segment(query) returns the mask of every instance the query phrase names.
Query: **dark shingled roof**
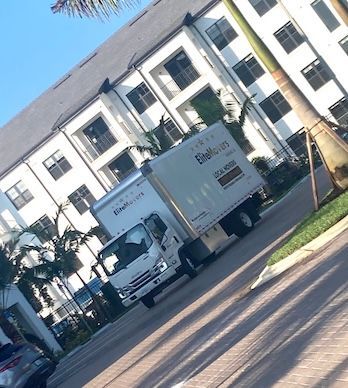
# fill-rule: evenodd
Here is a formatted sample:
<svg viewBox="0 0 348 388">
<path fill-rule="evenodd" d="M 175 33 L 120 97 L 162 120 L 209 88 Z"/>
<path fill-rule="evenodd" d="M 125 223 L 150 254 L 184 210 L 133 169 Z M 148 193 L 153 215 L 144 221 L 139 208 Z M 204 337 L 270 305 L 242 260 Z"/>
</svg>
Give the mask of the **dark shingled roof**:
<svg viewBox="0 0 348 388">
<path fill-rule="evenodd" d="M 99 47 L 29 105 L 18 114 L 0 130 L 0 175 L 4 174 L 22 158 L 34 149 L 52 134 L 52 129 L 65 121 L 97 95 L 100 87 L 107 77 L 113 83 L 120 79 L 129 71 L 128 67 L 130 62 L 134 63 L 150 52 L 168 36 L 181 26 L 185 16 L 189 12 L 194 16 L 217 1 L 210 0 L 155 0 L 134 18 L 107 40 Z"/>
</svg>

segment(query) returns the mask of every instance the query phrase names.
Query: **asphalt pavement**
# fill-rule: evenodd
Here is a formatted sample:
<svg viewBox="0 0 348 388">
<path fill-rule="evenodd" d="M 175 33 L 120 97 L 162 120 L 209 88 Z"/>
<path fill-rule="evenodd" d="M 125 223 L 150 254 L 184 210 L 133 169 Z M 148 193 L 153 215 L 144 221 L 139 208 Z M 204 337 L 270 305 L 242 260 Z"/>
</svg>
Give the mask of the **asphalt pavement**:
<svg viewBox="0 0 348 388">
<path fill-rule="evenodd" d="M 158 304 L 150 311 L 140 304 L 116 322 L 107 326 L 102 332 L 73 354 L 62 361 L 50 382 L 50 387 L 80 387 L 84 385 L 94 387 L 146 387 L 183 385 L 192 387 L 239 386 L 251 386 L 264 378 L 265 387 L 280 383 L 293 384 L 282 380 L 290 370 L 289 366 L 271 374 L 266 372 L 265 368 L 277 353 L 283 346 L 278 337 L 291 342 L 291 336 L 282 336 L 281 329 L 286 333 L 293 327 L 293 334 L 298 331 L 299 316 L 303 316 L 303 325 L 319 316 L 303 308 L 306 304 L 292 302 L 299 298 L 306 299 L 306 295 L 302 293 L 308 289 L 305 279 L 301 278 L 301 287 L 297 287 L 296 270 L 291 284 L 285 289 L 281 288 L 284 282 L 280 280 L 258 291 L 250 292 L 249 286 L 263 268 L 269 256 L 281 243 L 303 217 L 313 209 L 308 178 L 281 201 L 266 211 L 262 220 L 250 234 L 243 239 L 232 238 L 231 245 L 215 261 L 200 269 L 200 275 L 192 281 L 186 278 L 180 279 L 157 298 Z M 319 173 L 319 190 L 322 197 L 331 186 L 322 168 Z M 343 254 L 347 256 L 347 251 L 336 249 L 328 257 L 334 256 L 338 267 Z M 342 276 L 342 268 L 332 278 L 334 292 L 342 285 L 335 277 Z M 333 303 L 343 309 L 346 294 L 342 293 Z M 277 318 L 284 315 L 280 325 Z M 260 362 L 260 368 L 252 367 Z M 266 334 L 267 342 L 261 340 Z M 287 348 L 283 353 L 289 357 Z M 338 238 L 336 245 L 342 244 Z M 311 337 L 307 335 L 307 344 Z M 347 323 L 343 320 L 338 325 Z"/>
</svg>

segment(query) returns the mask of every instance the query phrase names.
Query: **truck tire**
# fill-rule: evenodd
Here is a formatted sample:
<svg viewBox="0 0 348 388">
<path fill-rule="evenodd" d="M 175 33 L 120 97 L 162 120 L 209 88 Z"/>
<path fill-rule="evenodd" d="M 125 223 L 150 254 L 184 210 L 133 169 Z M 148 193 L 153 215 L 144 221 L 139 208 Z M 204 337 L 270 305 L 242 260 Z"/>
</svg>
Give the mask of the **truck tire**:
<svg viewBox="0 0 348 388">
<path fill-rule="evenodd" d="M 188 275 L 191 279 L 195 278 L 198 274 L 193 262 L 188 258 L 185 256 L 181 258 L 182 268 L 183 266 L 183 272 Z"/>
<path fill-rule="evenodd" d="M 243 237 L 247 234 L 252 230 L 254 226 L 254 222 L 251 216 L 246 210 L 242 208 L 235 212 L 235 217 L 234 234 L 239 237 Z"/>
<path fill-rule="evenodd" d="M 155 302 L 154 298 L 150 295 L 145 295 L 145 296 L 141 298 L 142 303 L 149 309 L 150 309 L 155 306 Z"/>
</svg>

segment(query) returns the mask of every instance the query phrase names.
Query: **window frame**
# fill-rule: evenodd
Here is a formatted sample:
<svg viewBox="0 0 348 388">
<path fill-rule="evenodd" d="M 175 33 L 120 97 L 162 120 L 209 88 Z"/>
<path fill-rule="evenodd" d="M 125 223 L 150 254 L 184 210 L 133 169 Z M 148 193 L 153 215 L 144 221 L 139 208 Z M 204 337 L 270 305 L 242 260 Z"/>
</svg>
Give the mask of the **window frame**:
<svg viewBox="0 0 348 388">
<path fill-rule="evenodd" d="M 120 154 L 107 165 L 111 173 L 117 180 L 119 182 L 126 178 L 129 175 L 137 168 L 136 164 L 131 156 L 128 152 L 124 152 Z M 133 164 L 133 167 L 130 169 L 125 173 L 119 174 L 113 169 L 110 166 L 117 162 L 120 158 L 124 157 L 126 154 Z"/>
<path fill-rule="evenodd" d="M 251 52 L 249 55 L 244 58 L 235 65 L 233 67 L 234 72 L 235 72 L 246 87 L 250 86 L 266 73 L 265 71 Z"/>
<path fill-rule="evenodd" d="M 289 21 L 279 29 L 273 34 L 277 40 L 278 42 L 286 52 L 288 54 L 290 53 L 300 46 L 305 41 L 303 37 L 296 28 L 296 26 L 290 21 Z M 283 40 L 280 34 L 283 34 L 284 38 Z"/>
<path fill-rule="evenodd" d="M 348 35 L 346 36 L 342 39 L 339 42 L 339 44 L 342 49 L 346 54 L 347 56 L 348 54 Z"/>
<path fill-rule="evenodd" d="M 87 152 L 92 152 L 92 158 L 94 159 L 98 157 L 106 152 L 116 144 L 118 143 L 118 139 L 115 136 L 111 131 L 109 124 L 103 115 L 99 115 L 92 120 L 82 128 L 82 132 L 84 137 L 89 144 Z"/>
<path fill-rule="evenodd" d="M 51 175 L 56 181 L 64 175 L 70 170 L 73 169 L 71 165 L 60 150 L 58 150 L 48 158 L 47 159 L 43 161 L 43 163 L 46 168 Z M 48 166 L 48 163 L 51 158 L 53 162 L 51 166 Z"/>
<path fill-rule="evenodd" d="M 301 71 L 302 74 L 307 81 L 316 92 L 318 90 L 332 79 L 331 75 L 329 74 L 318 58 L 317 58 L 303 69 Z M 310 77 L 309 74 L 313 74 Z"/>
<path fill-rule="evenodd" d="M 304 155 L 307 156 L 306 136 L 304 128 L 301 128 L 300 130 L 294 133 L 287 138 L 286 141 L 288 145 L 297 156 L 300 157 Z"/>
<path fill-rule="evenodd" d="M 205 31 L 209 38 L 218 49 L 220 51 L 227 46 L 235 39 L 238 37 L 238 34 L 226 18 L 227 17 L 222 17 L 209 27 Z M 222 22 L 223 23 L 227 23 L 228 27 L 223 30 L 221 27 Z M 210 35 L 212 35 L 217 31 L 220 33 L 214 37 L 216 38 L 214 38 Z M 217 42 L 218 38 L 221 41 Z"/>
<path fill-rule="evenodd" d="M 155 96 L 149 88 L 145 83 L 146 82 L 141 82 L 139 85 L 134 88 L 128 93 L 127 92 L 126 96 L 136 111 L 140 114 L 144 113 L 147 109 L 157 102 L 157 100 Z M 144 91 L 144 93 L 140 93 L 140 91 Z"/>
<path fill-rule="evenodd" d="M 11 202 L 15 207 L 18 210 L 22 209 L 25 206 L 35 198 L 32 194 L 22 181 L 20 180 L 14 185 L 5 192 L 6 195 Z M 9 191 L 14 190 L 17 194 L 18 195 L 14 197 Z M 23 190 L 19 187 L 22 186 Z"/>
<path fill-rule="evenodd" d="M 334 31 L 336 29 L 341 25 L 339 21 L 327 5 L 323 0 L 316 0 L 311 3 L 311 6 L 313 10 L 322 22 L 330 32 Z"/>
<path fill-rule="evenodd" d="M 42 233 L 43 235 L 39 235 L 37 236 L 41 242 L 43 244 L 50 240 L 51 235 L 55 235 L 55 228 L 54 224 L 50 218 L 49 218 L 46 214 L 41 217 L 35 222 L 31 225 L 31 228 L 35 229 L 36 227 L 40 234 Z M 49 231 L 46 237 L 46 230 L 48 230 Z M 45 225 L 45 221 L 46 222 L 48 221 L 47 225 Z"/>
<path fill-rule="evenodd" d="M 96 200 L 95 198 L 88 188 L 85 184 L 84 184 L 77 189 L 68 196 L 68 198 L 71 204 L 73 204 L 76 209 L 81 215 L 88 211 L 90 207 Z M 75 200 L 78 196 L 79 200 L 75 202 Z M 86 195 L 83 193 L 87 191 Z"/>
<path fill-rule="evenodd" d="M 347 125 L 348 123 L 348 99 L 347 97 L 343 97 L 331 106 L 328 108 L 331 113 L 332 116 L 334 117 L 338 124 L 343 125 Z M 334 114 L 335 112 L 334 110 L 338 108 L 343 110 L 343 114 L 339 116 Z M 347 120 L 343 121 L 343 119 L 344 118 Z"/>
<path fill-rule="evenodd" d="M 161 130 L 162 129 L 165 136 L 167 136 L 171 143 L 174 144 L 181 139 L 182 139 L 183 135 L 183 134 L 171 118 L 169 118 L 164 121 L 163 126 L 163 128 L 160 124 L 158 127 L 154 128 L 153 132 L 158 140 L 158 136 L 156 132 Z M 173 136 L 172 132 L 177 132 Z"/>
<path fill-rule="evenodd" d="M 249 0 L 250 5 L 253 7 L 260 17 L 261 17 L 277 5 L 277 1 L 275 0 Z"/>
<path fill-rule="evenodd" d="M 263 110 L 272 123 L 275 123 L 284 117 L 288 113 L 292 110 L 291 107 L 285 98 L 278 89 L 276 91 L 259 103 L 260 106 Z M 269 110 L 267 105 L 271 105 L 269 104 L 272 103 L 272 110 Z M 275 98 L 277 98 L 279 102 L 275 101 Z"/>
</svg>

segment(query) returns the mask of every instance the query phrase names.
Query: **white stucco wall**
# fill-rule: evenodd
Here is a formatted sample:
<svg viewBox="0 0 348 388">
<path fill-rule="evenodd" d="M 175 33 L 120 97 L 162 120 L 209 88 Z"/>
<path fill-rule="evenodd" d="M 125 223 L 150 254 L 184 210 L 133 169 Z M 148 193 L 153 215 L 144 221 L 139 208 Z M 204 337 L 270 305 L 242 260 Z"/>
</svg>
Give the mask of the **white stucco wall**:
<svg viewBox="0 0 348 388">
<path fill-rule="evenodd" d="M 60 346 L 55 339 L 53 335 L 47 328 L 44 324 L 41 319 L 38 318 L 35 312 L 25 298 L 19 291 L 16 286 L 12 286 L 9 291 L 7 301 L 7 305 L 3 308 L 8 308 L 13 305 L 16 305 L 17 308 L 34 334 L 39 338 L 45 341 L 48 347 L 54 352 L 60 351 L 62 350 Z M 8 339 L 0 328 L 0 341 Z"/>
</svg>

